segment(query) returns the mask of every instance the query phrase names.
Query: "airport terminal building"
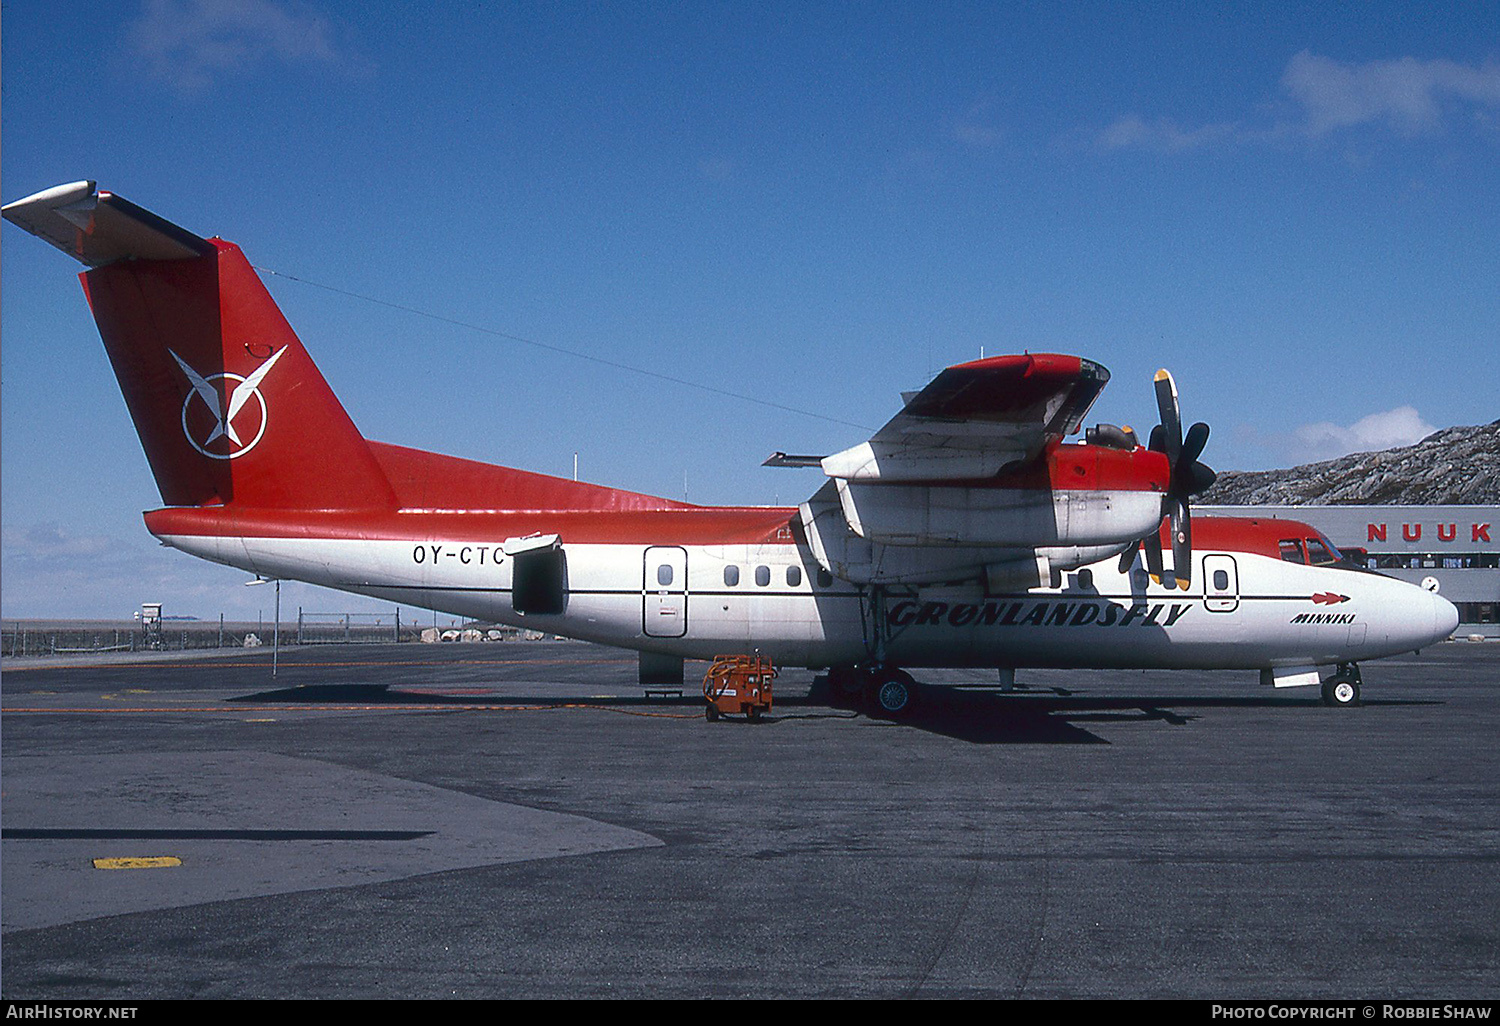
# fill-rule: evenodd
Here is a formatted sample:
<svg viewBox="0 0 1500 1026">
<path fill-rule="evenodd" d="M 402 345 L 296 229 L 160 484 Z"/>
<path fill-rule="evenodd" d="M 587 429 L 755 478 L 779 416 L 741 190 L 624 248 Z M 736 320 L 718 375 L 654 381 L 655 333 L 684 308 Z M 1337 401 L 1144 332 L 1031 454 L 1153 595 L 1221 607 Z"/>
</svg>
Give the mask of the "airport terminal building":
<svg viewBox="0 0 1500 1026">
<path fill-rule="evenodd" d="M 1500 639 L 1500 506 L 1453 505 L 1449 506 L 1342 505 L 1336 506 L 1204 506 L 1193 507 L 1201 513 L 1295 520 L 1315 526 L 1348 557 L 1369 568 L 1414 583 L 1436 578 L 1439 593 L 1457 605 L 1461 619 L 1456 636 L 1482 635 Z"/>
</svg>

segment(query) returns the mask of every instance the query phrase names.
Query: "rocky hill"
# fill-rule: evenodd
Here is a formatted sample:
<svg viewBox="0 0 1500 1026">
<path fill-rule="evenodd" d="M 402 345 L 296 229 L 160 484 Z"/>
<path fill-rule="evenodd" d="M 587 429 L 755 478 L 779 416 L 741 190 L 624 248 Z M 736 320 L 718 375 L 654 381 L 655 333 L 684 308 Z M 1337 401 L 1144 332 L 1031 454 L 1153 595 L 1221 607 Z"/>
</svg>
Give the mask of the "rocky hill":
<svg viewBox="0 0 1500 1026">
<path fill-rule="evenodd" d="M 1412 505 L 1470 504 L 1500 504 L 1500 420 L 1486 425 L 1449 428 L 1432 434 L 1415 445 L 1376 452 L 1361 453 L 1287 469 L 1259 472 L 1221 472 L 1214 486 L 1194 500 L 1204 505 L 1295 505 L 1393 504 Z"/>
</svg>

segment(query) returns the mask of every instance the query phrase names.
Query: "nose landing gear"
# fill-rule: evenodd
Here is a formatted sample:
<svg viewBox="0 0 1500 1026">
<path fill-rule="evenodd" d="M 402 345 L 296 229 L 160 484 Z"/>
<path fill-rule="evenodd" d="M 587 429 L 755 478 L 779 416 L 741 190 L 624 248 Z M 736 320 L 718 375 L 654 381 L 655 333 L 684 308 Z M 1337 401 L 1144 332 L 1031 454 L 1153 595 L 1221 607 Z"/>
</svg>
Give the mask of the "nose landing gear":
<svg viewBox="0 0 1500 1026">
<path fill-rule="evenodd" d="M 1361 676 L 1357 663 L 1344 663 L 1338 665 L 1336 673 L 1322 682 L 1321 693 L 1324 704 L 1333 707 L 1352 707 L 1360 704 Z"/>
</svg>

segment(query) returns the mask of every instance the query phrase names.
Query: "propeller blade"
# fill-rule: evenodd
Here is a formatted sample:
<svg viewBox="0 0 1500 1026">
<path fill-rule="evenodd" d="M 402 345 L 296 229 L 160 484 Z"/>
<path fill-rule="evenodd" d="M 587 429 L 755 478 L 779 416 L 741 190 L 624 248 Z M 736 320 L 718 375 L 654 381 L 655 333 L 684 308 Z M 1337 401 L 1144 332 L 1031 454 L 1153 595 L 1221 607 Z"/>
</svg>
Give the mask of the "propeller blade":
<svg viewBox="0 0 1500 1026">
<path fill-rule="evenodd" d="M 1155 390 L 1160 416 L 1160 424 L 1163 429 L 1164 448 L 1160 451 L 1165 452 L 1171 465 L 1175 467 L 1178 461 L 1182 446 L 1182 432 L 1177 391 L 1170 372 L 1163 368 L 1155 374 Z"/>
<path fill-rule="evenodd" d="M 1174 565 L 1174 574 L 1179 588 L 1185 591 L 1189 588 L 1191 581 L 1192 553 L 1191 548 L 1191 517 L 1186 501 L 1178 501 L 1174 505 L 1171 515 L 1172 546 Z"/>
<path fill-rule="evenodd" d="M 1121 553 L 1118 569 L 1120 573 L 1124 574 L 1129 572 L 1135 561 L 1141 543 L 1138 541 Z"/>
<path fill-rule="evenodd" d="M 1209 426 L 1202 422 L 1197 422 L 1188 429 L 1182 450 L 1181 458 L 1184 463 L 1190 463 L 1198 458 L 1201 454 L 1208 439 L 1210 431 Z"/>
<path fill-rule="evenodd" d="M 1159 532 L 1153 531 L 1145 536 L 1142 540 L 1146 558 L 1146 565 L 1149 573 L 1159 581 L 1163 575 L 1163 551 L 1160 541 Z"/>
<path fill-rule="evenodd" d="M 1195 495 L 1204 491 L 1211 487 L 1217 478 L 1217 473 L 1201 462 L 1195 461 L 1184 469 L 1184 490 L 1187 495 Z"/>
</svg>

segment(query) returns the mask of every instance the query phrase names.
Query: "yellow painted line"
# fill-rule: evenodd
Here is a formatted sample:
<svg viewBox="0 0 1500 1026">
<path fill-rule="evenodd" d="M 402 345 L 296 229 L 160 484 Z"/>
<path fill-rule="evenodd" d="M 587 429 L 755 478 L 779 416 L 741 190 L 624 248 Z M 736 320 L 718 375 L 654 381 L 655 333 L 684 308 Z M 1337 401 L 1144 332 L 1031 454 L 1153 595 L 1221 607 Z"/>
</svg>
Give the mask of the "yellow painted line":
<svg viewBox="0 0 1500 1026">
<path fill-rule="evenodd" d="M 126 869 L 147 869 L 176 867 L 182 864 L 180 859 L 172 856 L 157 856 L 153 857 L 132 857 L 98 858 L 92 860 L 94 868 L 103 870 Z"/>
<path fill-rule="evenodd" d="M 272 723 L 277 721 L 273 718 L 266 718 L 250 718 L 243 721 L 249 723 Z"/>
</svg>

